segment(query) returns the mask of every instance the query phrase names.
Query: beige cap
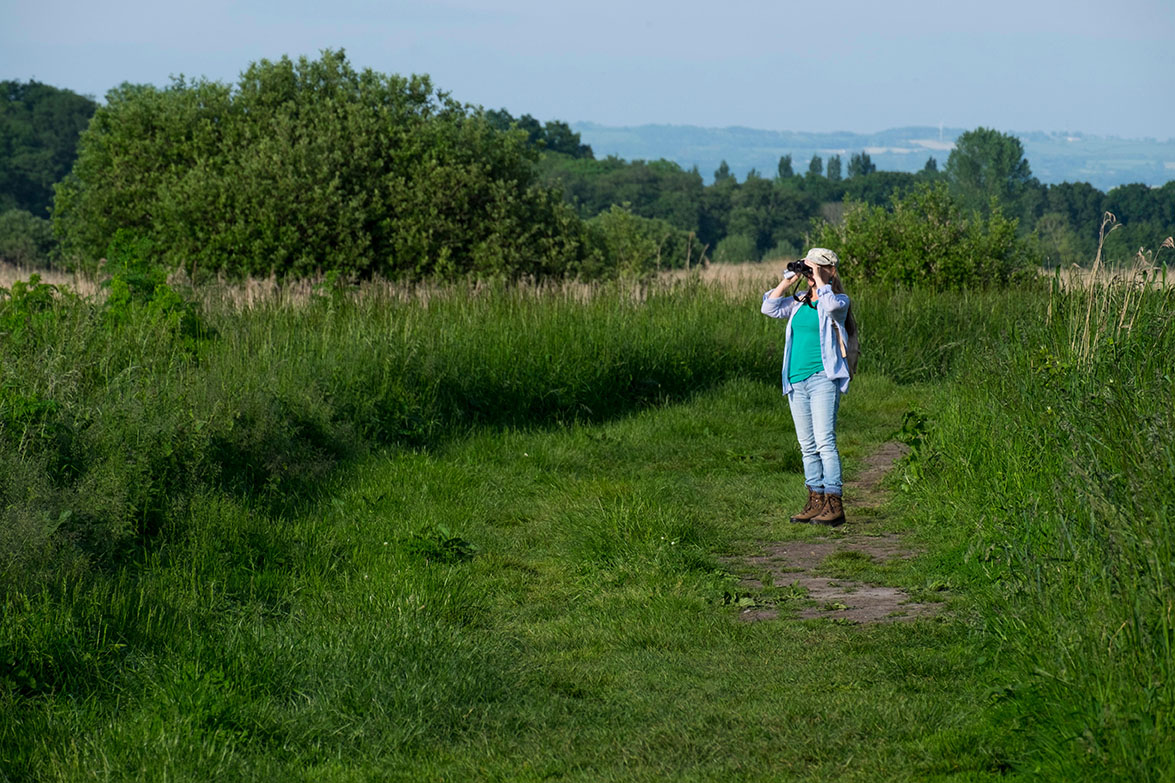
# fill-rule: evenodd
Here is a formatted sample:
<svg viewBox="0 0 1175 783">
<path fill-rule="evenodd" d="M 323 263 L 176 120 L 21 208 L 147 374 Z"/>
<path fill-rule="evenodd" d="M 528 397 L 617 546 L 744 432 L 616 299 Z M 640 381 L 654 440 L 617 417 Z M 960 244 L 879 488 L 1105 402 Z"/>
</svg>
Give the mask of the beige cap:
<svg viewBox="0 0 1175 783">
<path fill-rule="evenodd" d="M 837 266 L 839 260 L 834 251 L 826 248 L 811 248 L 807 253 L 804 260 L 820 266 Z"/>
</svg>

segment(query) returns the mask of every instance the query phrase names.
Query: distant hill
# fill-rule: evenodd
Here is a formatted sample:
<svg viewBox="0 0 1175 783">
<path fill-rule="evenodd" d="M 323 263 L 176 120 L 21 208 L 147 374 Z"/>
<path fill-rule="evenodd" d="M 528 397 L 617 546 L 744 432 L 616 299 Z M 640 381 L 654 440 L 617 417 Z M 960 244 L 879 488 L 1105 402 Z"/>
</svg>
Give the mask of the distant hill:
<svg viewBox="0 0 1175 783">
<path fill-rule="evenodd" d="M 708 128 L 693 126 L 647 125 L 632 127 L 611 127 L 581 121 L 572 126 L 599 159 L 612 154 L 628 160 L 666 158 L 688 169 L 695 165 L 708 182 L 723 159 L 741 180 L 752 167 L 764 176 L 775 176 L 780 156 L 791 154 L 796 173 L 806 172 L 813 153 L 824 158 L 839 154 L 845 167 L 851 154 L 866 151 L 879 170 L 920 171 L 930 157 L 935 157 L 941 171 L 957 137 L 968 129 L 921 126 L 898 128 L 866 134 L 844 132 L 822 133 L 760 130 L 740 127 Z M 1104 191 L 1122 184 L 1137 182 L 1157 187 L 1175 178 L 1175 140 L 1129 139 L 1079 134 L 1030 132 L 1014 134 L 1021 140 L 1033 174 L 1044 183 L 1087 182 Z"/>
</svg>

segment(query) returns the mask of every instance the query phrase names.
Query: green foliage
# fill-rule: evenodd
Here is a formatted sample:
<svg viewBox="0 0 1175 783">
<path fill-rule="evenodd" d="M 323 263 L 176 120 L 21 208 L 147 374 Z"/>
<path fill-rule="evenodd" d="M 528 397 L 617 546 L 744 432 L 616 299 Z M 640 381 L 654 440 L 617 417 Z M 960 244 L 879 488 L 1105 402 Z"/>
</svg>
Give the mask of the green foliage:
<svg viewBox="0 0 1175 783">
<path fill-rule="evenodd" d="M 843 197 L 846 202 L 860 202 L 873 205 L 889 205 L 895 197 L 900 197 L 912 189 L 920 180 L 920 176 L 903 172 L 874 171 L 870 173 L 851 178 L 844 183 Z"/>
<path fill-rule="evenodd" d="M 866 152 L 854 153 L 850 158 L 847 171 L 850 179 L 868 175 L 876 172 L 876 166 Z"/>
<path fill-rule="evenodd" d="M 121 228 L 152 242 L 164 266 L 185 268 L 191 277 L 221 272 L 231 275 L 307 275 L 329 268 L 350 275 L 381 274 L 394 277 L 444 277 L 466 272 L 488 275 L 546 275 L 566 273 L 587 252 L 582 228 L 557 197 L 536 184 L 525 133 L 496 131 L 484 117 L 433 89 L 427 77 L 407 78 L 353 70 L 341 52 L 324 52 L 319 60 L 259 61 L 245 70 L 237 86 L 178 78 L 167 89 L 128 85 L 112 90 L 82 139 L 79 159 L 70 177 L 58 187 L 53 221 L 69 253 L 92 264 Z"/>
<path fill-rule="evenodd" d="M 22 209 L 11 209 L 0 213 L 0 261 L 27 268 L 50 268 L 53 264 L 54 253 L 56 246 L 50 221 L 46 219 L 37 217 Z"/>
<path fill-rule="evenodd" d="M 66 90 L 31 81 L 24 83 L 9 80 L 0 82 L 0 212 L 23 210 L 38 218 L 45 216 L 52 200 L 54 183 L 60 181 L 74 162 L 79 135 L 87 125 L 98 106 L 93 100 Z M 0 238 L 7 234 L 0 226 Z M 4 257 L 4 249 L 0 249 L 0 257 Z"/>
<path fill-rule="evenodd" d="M 565 155 L 547 153 L 539 161 L 540 181 L 558 188 L 582 218 L 591 218 L 620 203 L 639 216 L 663 219 L 684 230 L 695 231 L 700 243 L 714 251 L 729 234 L 753 237 L 758 257 L 770 254 L 774 246 L 801 246 L 806 240 L 809 218 L 818 213 L 836 223 L 845 203 L 860 202 L 881 207 L 910 192 L 917 184 L 948 181 L 932 156 L 921 172 L 878 171 L 866 152 L 851 158 L 851 178 L 842 179 L 840 155 L 828 158 L 826 176 L 815 175 L 814 159 L 807 176 L 797 176 L 790 155 L 781 156 L 772 188 L 764 188 L 765 179 L 752 170 L 740 185 L 727 166 L 718 168 L 713 185 L 704 186 L 697 171 L 685 172 L 669 161 L 577 160 Z M 1126 261 L 1141 247 L 1153 247 L 1175 231 L 1175 208 L 1169 205 L 1175 185 L 1153 190 L 1141 185 L 1121 187 L 1107 195 L 1084 183 L 1042 186 L 1030 177 L 1019 188 L 993 194 L 1004 216 L 1017 218 L 1017 234 L 1032 244 L 1034 230 L 1039 238 L 1038 249 L 1028 254 L 1051 264 L 1088 263 L 1093 256 L 1103 209 L 1122 211 L 1125 222 L 1107 239 L 1107 256 Z M 965 139 L 970 160 L 999 150 L 1000 144 L 978 144 L 993 133 L 980 128 Z M 991 205 L 990 198 L 975 210 L 986 216 Z M 542 127 L 534 120 L 529 130 L 539 133 Z M 954 185 L 956 201 L 965 198 Z M 964 214 L 973 211 L 960 201 Z"/>
<path fill-rule="evenodd" d="M 166 282 L 167 274 L 158 259 L 151 240 L 119 228 L 106 251 L 107 265 L 105 269 L 111 276 L 103 283 L 109 290 L 103 305 L 103 315 L 107 323 L 115 327 L 124 327 L 144 314 L 159 330 L 172 334 L 178 341 L 176 346 L 188 354 L 194 352 L 200 340 L 211 336 L 194 303 L 186 299 Z"/>
<path fill-rule="evenodd" d="M 582 144 L 578 133 L 574 133 L 566 122 L 552 121 L 543 124 L 527 113 L 516 119 L 505 108 L 498 110 L 487 110 L 484 115 L 491 126 L 501 131 L 520 130 L 526 132 L 528 143 L 539 150 L 568 156 L 572 158 L 583 158 L 590 159 L 594 157 L 590 146 Z"/>
<path fill-rule="evenodd" d="M 966 210 L 986 212 L 993 202 L 1014 216 L 1023 214 L 1022 202 L 1034 181 L 1020 141 L 1014 136 L 1001 133 L 993 129 L 980 127 L 960 135 L 946 163 L 944 174 L 952 193 Z"/>
<path fill-rule="evenodd" d="M 817 201 L 807 192 L 789 187 L 785 182 L 749 177 L 746 181 L 730 194 L 730 209 L 727 227 L 728 234 L 750 237 L 754 244 L 754 254 L 742 260 L 757 259 L 781 242 L 800 245 L 811 219 L 817 212 Z"/>
<path fill-rule="evenodd" d="M 839 182 L 842 178 L 842 163 L 840 155 L 832 155 L 827 162 L 827 171 L 826 175 L 828 180 L 832 182 Z"/>
<path fill-rule="evenodd" d="M 1035 230 L 1040 246 L 1040 250 L 1043 264 L 1049 267 L 1080 265 L 1093 257 L 1091 253 L 1064 215 L 1053 212 L 1043 214 L 1036 222 Z"/>
<path fill-rule="evenodd" d="M 446 563 L 456 563 L 471 560 L 479 551 L 479 546 L 453 533 L 444 525 L 436 525 L 433 529 L 416 534 L 407 540 L 405 547 L 407 551 L 421 558 L 427 562 Z"/>
<path fill-rule="evenodd" d="M 626 162 L 614 157 L 603 160 L 576 159 L 565 155 L 547 154 L 538 163 L 540 183 L 556 187 L 583 219 L 595 217 L 620 204 L 640 217 L 665 221 L 682 231 L 697 231 L 703 186 L 701 176 L 695 171 L 684 171 L 675 163 L 663 160 Z"/>
<path fill-rule="evenodd" d="M 614 206 L 588 221 L 588 230 L 595 246 L 599 248 L 599 258 L 608 259 L 607 274 L 626 278 L 643 278 L 663 269 L 693 266 L 701 262 L 703 249 L 690 232 L 682 231 L 663 220 L 644 218 L 634 214 L 624 206 Z"/>
<path fill-rule="evenodd" d="M 943 185 L 920 184 L 910 194 L 894 196 L 891 209 L 858 204 L 850 207 L 839 225 L 820 224 L 816 243 L 838 251 L 846 275 L 905 285 L 928 285 L 938 288 L 953 288 L 1002 284 L 1036 260 L 1033 246 L 1017 237 L 1017 222 L 1004 217 L 998 205 L 993 205 L 988 218 L 973 214 L 968 218 Z"/>
<path fill-rule="evenodd" d="M 1132 261 L 1141 249 L 1156 250 L 1166 238 L 1175 234 L 1175 180 L 1159 188 L 1151 188 L 1138 184 L 1127 185 L 1112 189 L 1106 194 L 1103 202 L 1104 210 L 1114 214 L 1120 226 L 1106 237 L 1103 257 L 1119 263 Z"/>
<path fill-rule="evenodd" d="M 777 179 L 787 179 L 795 176 L 791 154 L 780 157 L 777 168 Z M 717 172 L 714 179 L 718 179 Z"/>
<path fill-rule="evenodd" d="M 732 234 L 725 237 L 719 242 L 714 254 L 714 260 L 719 263 L 741 263 L 759 260 L 759 253 L 755 237 L 748 234 Z"/>
<path fill-rule="evenodd" d="M 58 294 L 58 286 L 41 282 L 40 275 L 32 274 L 27 281 L 17 280 L 10 290 L 0 287 L 0 338 L 15 344 L 20 344 L 26 340 L 30 332 L 34 332 L 52 320 L 54 302 Z"/>
</svg>

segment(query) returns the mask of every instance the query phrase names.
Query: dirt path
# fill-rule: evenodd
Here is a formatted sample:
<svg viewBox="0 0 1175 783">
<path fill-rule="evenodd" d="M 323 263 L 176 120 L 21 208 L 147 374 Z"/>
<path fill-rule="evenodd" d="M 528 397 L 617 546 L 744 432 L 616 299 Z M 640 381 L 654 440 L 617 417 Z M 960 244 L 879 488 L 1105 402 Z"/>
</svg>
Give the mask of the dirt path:
<svg viewBox="0 0 1175 783">
<path fill-rule="evenodd" d="M 863 578 L 835 578 L 835 573 L 847 570 L 862 571 L 916 554 L 898 534 L 872 532 L 887 494 L 879 483 L 907 450 L 901 443 L 888 442 L 871 455 L 857 478 L 845 485 L 847 523 L 843 527 L 826 529 L 817 527 L 818 538 L 761 543 L 762 554 L 730 559 L 726 562 L 740 578 L 738 595 L 730 598 L 742 608 L 740 619 L 751 622 L 790 618 L 826 618 L 849 623 L 879 623 L 911 620 L 935 614 L 942 604 L 915 602 L 906 591 Z"/>
</svg>

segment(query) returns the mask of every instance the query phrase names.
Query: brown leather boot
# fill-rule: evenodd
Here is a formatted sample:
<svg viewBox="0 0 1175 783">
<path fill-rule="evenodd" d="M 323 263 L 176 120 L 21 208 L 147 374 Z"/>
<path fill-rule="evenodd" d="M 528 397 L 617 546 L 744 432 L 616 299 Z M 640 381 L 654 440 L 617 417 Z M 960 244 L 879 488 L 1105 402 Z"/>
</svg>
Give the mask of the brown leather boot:
<svg viewBox="0 0 1175 783">
<path fill-rule="evenodd" d="M 842 496 L 831 494 L 826 494 L 822 511 L 811 519 L 811 523 L 832 526 L 836 526 L 845 523 L 845 516 L 843 508 Z"/>
<path fill-rule="evenodd" d="M 799 513 L 791 517 L 791 522 L 796 523 L 808 523 L 824 509 L 825 494 L 809 489 L 809 496 L 806 504 L 803 510 Z"/>
</svg>

